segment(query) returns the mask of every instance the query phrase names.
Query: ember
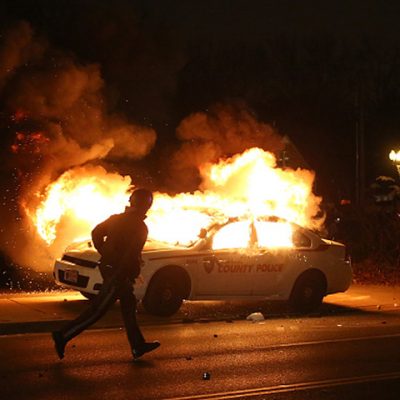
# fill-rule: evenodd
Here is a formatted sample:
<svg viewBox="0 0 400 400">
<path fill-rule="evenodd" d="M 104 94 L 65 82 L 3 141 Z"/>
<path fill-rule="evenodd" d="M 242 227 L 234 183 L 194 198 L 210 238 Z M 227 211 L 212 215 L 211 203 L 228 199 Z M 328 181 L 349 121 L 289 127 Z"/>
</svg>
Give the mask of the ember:
<svg viewBox="0 0 400 400">
<path fill-rule="evenodd" d="M 34 153 L 36 154 L 40 153 L 42 145 L 49 143 L 49 139 L 41 132 L 33 132 L 29 133 L 17 132 L 16 134 L 14 143 L 10 146 L 13 153 L 25 153 L 30 154 Z"/>
<path fill-rule="evenodd" d="M 15 114 L 11 115 L 11 120 L 15 122 L 19 122 L 27 118 L 28 117 L 28 113 L 21 109 L 17 109 L 14 113 Z"/>
</svg>

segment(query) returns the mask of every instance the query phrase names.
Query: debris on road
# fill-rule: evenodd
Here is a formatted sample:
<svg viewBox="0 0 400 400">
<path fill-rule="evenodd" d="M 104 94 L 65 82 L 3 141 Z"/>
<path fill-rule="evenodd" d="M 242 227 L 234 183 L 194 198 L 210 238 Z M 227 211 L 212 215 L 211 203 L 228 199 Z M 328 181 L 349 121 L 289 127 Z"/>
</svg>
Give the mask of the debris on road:
<svg viewBox="0 0 400 400">
<path fill-rule="evenodd" d="M 211 374 L 208 372 L 204 372 L 203 375 L 203 380 L 210 380 Z"/>
<path fill-rule="evenodd" d="M 247 316 L 246 319 L 247 320 L 254 322 L 264 321 L 265 319 L 264 315 L 260 312 L 254 312 Z"/>
</svg>

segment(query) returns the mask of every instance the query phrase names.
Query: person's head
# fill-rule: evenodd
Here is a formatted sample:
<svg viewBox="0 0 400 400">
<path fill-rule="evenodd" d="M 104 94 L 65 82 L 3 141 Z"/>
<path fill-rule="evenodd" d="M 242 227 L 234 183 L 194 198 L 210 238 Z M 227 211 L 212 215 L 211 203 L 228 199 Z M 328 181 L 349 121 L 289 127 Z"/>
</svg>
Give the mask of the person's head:
<svg viewBox="0 0 400 400">
<path fill-rule="evenodd" d="M 140 212 L 146 213 L 151 206 L 153 201 L 153 197 L 152 192 L 146 189 L 142 188 L 134 190 L 130 197 L 129 201 L 132 208 Z"/>
</svg>

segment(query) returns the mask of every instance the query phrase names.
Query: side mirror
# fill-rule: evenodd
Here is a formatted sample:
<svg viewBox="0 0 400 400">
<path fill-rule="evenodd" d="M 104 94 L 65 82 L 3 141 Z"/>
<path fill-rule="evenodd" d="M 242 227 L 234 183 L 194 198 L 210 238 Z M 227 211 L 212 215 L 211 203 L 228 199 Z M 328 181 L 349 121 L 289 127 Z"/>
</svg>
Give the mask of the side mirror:
<svg viewBox="0 0 400 400">
<path fill-rule="evenodd" d="M 207 230 L 204 228 L 203 227 L 200 231 L 199 235 L 198 235 L 200 239 L 202 239 L 206 238 L 207 234 Z"/>
</svg>

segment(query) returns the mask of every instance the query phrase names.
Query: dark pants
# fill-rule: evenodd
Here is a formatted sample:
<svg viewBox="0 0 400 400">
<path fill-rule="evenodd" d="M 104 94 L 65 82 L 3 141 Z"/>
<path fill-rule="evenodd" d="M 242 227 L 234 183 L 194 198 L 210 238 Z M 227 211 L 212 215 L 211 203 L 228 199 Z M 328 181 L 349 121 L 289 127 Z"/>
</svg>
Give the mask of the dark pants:
<svg viewBox="0 0 400 400">
<path fill-rule="evenodd" d="M 107 312 L 118 298 L 120 302 L 121 311 L 128 339 L 132 350 L 143 344 L 145 340 L 137 323 L 136 316 L 136 306 L 137 302 L 133 289 L 133 284 L 129 279 L 119 278 L 115 276 L 105 276 L 102 287 L 99 293 L 85 311 L 75 319 L 66 324 L 60 331 L 66 343 L 97 321 Z"/>
</svg>

